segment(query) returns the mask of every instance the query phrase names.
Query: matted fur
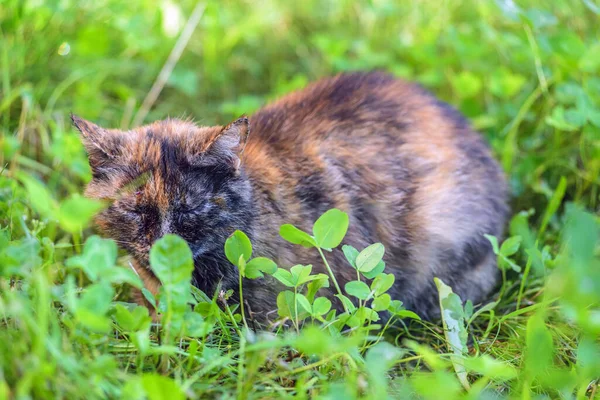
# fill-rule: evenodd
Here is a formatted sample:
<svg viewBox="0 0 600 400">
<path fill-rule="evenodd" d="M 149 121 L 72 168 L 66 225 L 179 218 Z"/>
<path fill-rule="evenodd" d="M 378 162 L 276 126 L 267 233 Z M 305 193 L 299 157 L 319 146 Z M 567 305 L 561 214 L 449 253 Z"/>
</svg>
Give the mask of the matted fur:
<svg viewBox="0 0 600 400">
<path fill-rule="evenodd" d="M 193 284 L 211 295 L 220 282 L 224 289 L 237 289 L 237 271 L 224 257 L 223 246 L 227 237 L 237 228 L 247 233 L 253 242 L 254 254 L 269 257 L 285 268 L 298 263 L 314 265 L 314 271 L 325 272 L 317 252 L 289 244 L 278 236 L 279 226 L 288 222 L 310 232 L 312 223 L 327 209 L 336 207 L 350 214 L 350 227 L 344 242 L 360 249 L 376 241 L 385 244 L 387 270 L 397 277 L 390 294 L 426 319 L 439 313 L 433 277 L 440 277 L 464 299 L 480 302 L 497 282 L 496 258 L 483 234 L 501 236 L 507 213 L 507 193 L 504 175 L 485 144 L 458 112 L 416 85 L 377 72 L 344 74 L 320 81 L 264 107 L 248 119 L 244 117 L 224 127 L 200 127 L 188 121 L 169 119 L 127 131 L 106 130 L 74 116 L 73 121 L 83 135 L 94 177 L 85 194 L 91 197 L 110 200 L 111 205 L 95 219 L 102 233 L 114 239 L 134 257 L 136 268 L 152 292 L 160 285 L 148 268 L 148 254 L 152 243 L 166 233 L 175 233 L 187 240 L 194 255 Z M 249 312 L 264 322 L 276 308 L 276 295 L 280 288 L 271 277 L 243 283 Z M 348 266 L 340 250 L 326 254 L 341 285 L 356 278 L 355 271 Z M 323 289 L 334 301 L 332 289 Z"/>
</svg>

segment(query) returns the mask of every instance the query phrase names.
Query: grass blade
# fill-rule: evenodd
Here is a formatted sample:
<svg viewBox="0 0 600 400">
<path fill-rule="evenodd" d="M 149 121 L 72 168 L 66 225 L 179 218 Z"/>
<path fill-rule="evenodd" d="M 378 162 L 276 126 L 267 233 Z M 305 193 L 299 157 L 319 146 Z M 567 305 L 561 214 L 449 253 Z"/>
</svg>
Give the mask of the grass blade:
<svg viewBox="0 0 600 400">
<path fill-rule="evenodd" d="M 467 338 L 467 333 L 465 325 L 464 311 L 460 297 L 453 292 L 451 287 L 446 285 L 441 279 L 433 278 L 437 287 L 439 296 L 440 306 L 446 341 L 450 351 L 453 355 L 451 357 L 451 361 L 459 381 L 466 390 L 470 390 L 470 385 L 467 378 L 467 372 L 463 363 L 463 358 L 468 354 L 468 349 L 466 344 Z"/>
</svg>

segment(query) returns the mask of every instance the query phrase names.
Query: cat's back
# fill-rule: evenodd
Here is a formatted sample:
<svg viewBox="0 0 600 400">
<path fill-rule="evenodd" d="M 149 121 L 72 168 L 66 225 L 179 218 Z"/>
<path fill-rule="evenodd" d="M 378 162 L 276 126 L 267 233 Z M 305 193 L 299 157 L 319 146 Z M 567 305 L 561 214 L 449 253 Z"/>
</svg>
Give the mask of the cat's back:
<svg viewBox="0 0 600 400">
<path fill-rule="evenodd" d="M 251 119 L 252 132 L 246 151 L 246 159 L 251 166 L 258 160 L 271 159 L 277 164 L 273 166 L 303 183 L 302 175 L 320 184 L 300 189 L 309 192 L 322 189 L 335 193 L 349 189 L 342 182 L 349 181 L 360 191 L 367 191 L 376 197 L 395 186 L 395 199 L 387 199 L 399 203 L 401 197 L 416 194 L 415 205 L 436 204 L 441 200 L 446 201 L 470 203 L 469 194 L 491 192 L 480 206 L 485 207 L 493 206 L 499 211 L 505 199 L 504 176 L 482 137 L 471 129 L 467 121 L 461 114 L 420 86 L 394 77 L 384 72 L 354 72 L 320 80 L 303 89 L 287 95 L 258 111 Z M 462 199 L 447 198 L 451 192 L 460 190 Z M 338 202 L 344 203 L 343 198 L 350 200 L 351 194 L 337 196 Z M 336 201 L 314 206 L 320 210 Z"/>
<path fill-rule="evenodd" d="M 266 216 L 265 225 L 291 222 L 307 230 L 320 214 L 331 208 L 338 208 L 350 214 L 350 228 L 344 242 L 359 248 L 381 241 L 386 247 L 386 260 L 397 280 L 396 290 L 403 291 L 402 300 L 425 313 L 436 307 L 423 299 L 434 299 L 433 276 L 441 277 L 465 298 L 476 300 L 489 291 L 495 282 L 495 259 L 484 234 L 501 236 L 507 212 L 507 194 L 503 173 L 480 135 L 474 132 L 461 114 L 419 86 L 395 78 L 388 74 L 376 72 L 343 74 L 316 82 L 267 106 L 251 117 L 252 130 L 244 158 L 249 175 L 268 197 L 261 206 Z M 298 259 L 298 254 L 280 259 Z M 279 212 L 281 219 L 274 218 Z"/>
<path fill-rule="evenodd" d="M 418 105 L 419 101 L 426 93 L 418 86 L 395 78 L 391 75 L 380 72 L 356 72 L 343 74 L 315 82 L 302 89 L 287 95 L 259 110 L 252 118 L 253 134 L 257 135 L 255 143 L 261 142 L 280 149 L 305 143 L 326 141 L 337 137 L 348 140 L 368 134 L 365 128 L 373 129 L 386 127 L 392 130 L 404 130 L 409 122 L 408 114 Z M 400 105 L 404 110 L 399 109 Z"/>
<path fill-rule="evenodd" d="M 440 101 L 420 85 L 402 80 L 383 72 L 354 72 L 323 79 L 285 96 L 261 109 L 251 117 L 252 136 L 247 149 L 251 154 L 254 148 L 267 149 L 272 154 L 294 157 L 312 153 L 327 154 L 331 157 L 360 150 L 361 159 L 376 163 L 387 155 L 393 156 L 397 162 L 401 159 L 407 169 L 428 169 L 431 163 L 444 165 L 450 169 L 457 166 L 461 157 L 483 161 L 491 160 L 488 149 L 479 135 L 472 131 L 464 117 L 450 106 Z"/>
</svg>

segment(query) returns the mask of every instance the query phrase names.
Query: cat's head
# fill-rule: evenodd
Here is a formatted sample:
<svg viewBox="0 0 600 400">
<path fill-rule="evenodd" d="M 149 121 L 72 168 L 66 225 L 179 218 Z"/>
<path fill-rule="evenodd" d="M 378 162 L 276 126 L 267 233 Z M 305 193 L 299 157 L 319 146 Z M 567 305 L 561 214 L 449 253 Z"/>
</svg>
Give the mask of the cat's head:
<svg viewBox="0 0 600 400">
<path fill-rule="evenodd" d="M 127 131 L 105 129 L 72 115 L 73 123 L 82 134 L 94 177 L 86 189 L 86 196 L 107 201 L 110 205 L 96 217 L 96 224 L 105 235 L 114 239 L 143 265 L 147 265 L 150 247 L 158 239 L 168 233 L 177 234 L 188 242 L 196 262 L 204 256 L 223 253 L 224 240 L 236 229 L 249 231 L 252 214 L 250 185 L 239 162 L 249 133 L 249 120 L 244 116 L 224 127 L 199 127 L 190 122 L 168 119 Z"/>
</svg>

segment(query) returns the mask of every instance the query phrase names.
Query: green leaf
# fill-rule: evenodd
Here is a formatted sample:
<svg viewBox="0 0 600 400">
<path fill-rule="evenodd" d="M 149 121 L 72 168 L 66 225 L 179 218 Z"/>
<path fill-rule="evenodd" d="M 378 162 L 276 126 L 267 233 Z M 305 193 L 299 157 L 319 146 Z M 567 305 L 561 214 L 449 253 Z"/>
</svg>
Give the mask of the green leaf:
<svg viewBox="0 0 600 400">
<path fill-rule="evenodd" d="M 186 310 L 184 317 L 185 323 L 184 330 L 185 336 L 192 337 L 204 337 L 212 331 L 212 325 L 205 322 L 204 318 L 198 313 L 190 310 Z"/>
<path fill-rule="evenodd" d="M 291 267 L 290 271 L 292 276 L 292 281 L 296 287 L 297 287 L 305 283 L 313 280 L 320 279 L 325 275 L 322 274 L 310 275 L 312 270 L 312 265 L 305 265 L 307 266 L 299 265 Z"/>
<path fill-rule="evenodd" d="M 418 320 L 420 321 L 421 319 L 417 314 L 411 311 L 407 310 L 403 309 L 405 310 L 400 310 L 395 313 L 395 315 L 399 318 L 408 318 Z"/>
<path fill-rule="evenodd" d="M 272 275 L 277 269 L 276 263 L 269 259 L 264 257 L 256 257 L 248 262 L 245 267 L 245 277 L 250 279 L 254 279 L 259 278 L 264 276 L 262 272 Z"/>
<path fill-rule="evenodd" d="M 387 310 L 390 305 L 391 301 L 391 298 L 389 294 L 385 293 L 380 296 L 377 297 L 373 300 L 372 307 L 375 311 L 382 311 Z"/>
<path fill-rule="evenodd" d="M 106 315 L 110 308 L 115 292 L 111 285 L 107 282 L 102 282 L 89 285 L 80 297 L 76 302 L 75 317 L 78 322 L 92 331 L 100 333 L 107 333 L 110 329 L 110 320 Z"/>
<path fill-rule="evenodd" d="M 168 234 L 155 242 L 150 251 L 150 261 L 151 269 L 162 284 L 159 295 L 159 312 L 164 314 L 163 320 L 169 322 L 164 328 L 164 334 L 171 333 L 170 338 L 183 334 L 185 312 L 189 309 L 188 303 L 192 301 L 190 285 L 192 272 L 194 267 L 191 250 L 183 239 L 175 235 Z"/>
<path fill-rule="evenodd" d="M 91 236 L 86 241 L 81 255 L 71 257 L 66 263 L 69 268 L 81 268 L 86 274 L 91 281 L 105 280 L 113 284 L 121 284 L 126 283 L 138 288 L 142 288 L 143 284 L 138 275 L 132 270 L 128 268 L 119 267 L 115 265 L 118 251 L 117 246 L 113 240 L 100 238 L 99 236 Z"/>
<path fill-rule="evenodd" d="M 168 234 L 163 237 L 154 243 L 150 252 L 150 262 L 152 270 L 165 287 L 166 286 L 186 284 L 190 282 L 193 269 L 193 264 L 192 253 L 187 244 L 183 239 L 176 235 Z"/>
<path fill-rule="evenodd" d="M 376 311 L 382 311 L 387 310 L 391 303 L 392 299 L 389 294 L 385 293 L 378 297 L 377 297 L 373 300 L 373 304 L 370 306 Z"/>
<path fill-rule="evenodd" d="M 94 215 L 104 207 L 103 203 L 96 200 L 85 198 L 77 194 L 75 194 L 68 198 L 68 199 L 61 203 L 57 217 L 62 228 L 69 232 L 74 233 L 78 232 L 86 226 Z"/>
<path fill-rule="evenodd" d="M 373 279 L 382 273 L 385 269 L 385 263 L 384 261 L 380 261 L 375 268 L 368 272 L 362 272 L 362 274 L 365 278 L 369 279 Z"/>
<path fill-rule="evenodd" d="M 490 91 L 495 95 L 504 99 L 507 99 L 512 97 L 518 93 L 526 82 L 526 78 L 522 75 L 516 74 L 505 68 L 501 68 L 492 74 L 490 81 Z"/>
<path fill-rule="evenodd" d="M 152 320 L 146 307 L 140 306 L 135 307 L 132 312 L 121 304 L 116 304 L 115 309 L 114 318 L 118 325 L 127 332 L 133 332 L 143 330 L 149 327 Z"/>
<path fill-rule="evenodd" d="M 306 355 L 321 355 L 326 356 L 337 353 L 346 353 L 354 357 L 361 358 L 354 349 L 362 344 L 363 337 L 360 335 L 352 335 L 344 336 L 333 333 L 329 333 L 333 330 L 323 330 L 314 325 L 307 325 L 301 331 L 299 335 L 294 337 L 293 348 L 297 349 Z"/>
<path fill-rule="evenodd" d="M 355 312 L 355 316 L 361 321 L 361 325 L 362 323 L 368 321 L 366 320 L 373 321 L 378 321 L 379 317 L 378 313 L 374 310 L 370 308 L 366 307 L 362 307 L 358 308 L 356 314 Z"/>
<path fill-rule="evenodd" d="M 295 339 L 295 347 L 304 353 L 309 355 L 318 354 L 326 355 L 331 353 L 333 347 L 334 349 L 337 344 L 331 335 L 325 331 L 324 331 L 313 325 L 310 325 L 305 327 Z"/>
<path fill-rule="evenodd" d="M 463 71 L 458 74 L 451 77 L 451 83 L 454 90 L 458 97 L 463 98 L 467 98 L 474 97 L 479 94 L 482 88 L 482 81 L 478 76 L 471 72 L 467 71 Z"/>
<path fill-rule="evenodd" d="M 118 250 L 116 243 L 112 240 L 108 239 L 104 239 L 98 236 L 91 236 L 86 241 L 84 245 L 82 254 L 77 256 L 71 257 L 67 262 L 67 266 L 81 268 L 86 274 L 90 280 L 95 281 L 99 279 L 106 271 L 113 272 L 117 258 Z"/>
<path fill-rule="evenodd" d="M 523 239 L 523 248 L 528 249 L 534 247 L 535 243 L 535 237 L 529 225 L 529 218 L 535 213 L 534 208 L 529 210 L 524 210 L 519 212 L 513 216 L 510 222 L 510 226 L 509 231 L 512 236 L 521 236 Z"/>
<path fill-rule="evenodd" d="M 596 127 L 600 127 L 600 111 L 596 110 L 590 110 L 587 117 L 590 122 Z M 589 132 L 597 132 L 597 130 L 589 129 L 588 133 Z"/>
<path fill-rule="evenodd" d="M 142 383 L 145 393 L 149 400 L 185 400 L 186 397 L 183 391 L 175 381 L 168 377 L 152 373 L 153 374 L 147 374 L 142 375 Z"/>
<path fill-rule="evenodd" d="M 312 315 L 315 316 L 321 316 L 327 313 L 331 309 L 332 305 L 331 301 L 328 299 L 324 297 L 318 297 L 320 298 L 316 298 L 312 306 Z"/>
<path fill-rule="evenodd" d="M 388 274 L 383 273 L 375 277 L 371 285 L 371 289 L 377 297 L 389 290 L 393 285 L 395 281 L 395 277 L 392 273 Z"/>
<path fill-rule="evenodd" d="M 44 217 L 54 217 L 58 208 L 58 205 L 48 189 L 40 182 L 27 174 L 19 172 L 18 175 L 19 180 L 21 181 L 27 191 L 28 195 L 27 197 L 33 209 Z"/>
<path fill-rule="evenodd" d="M 369 379 L 369 383 L 368 387 L 371 395 L 367 398 L 378 399 L 384 399 L 391 398 L 386 391 L 389 386 L 388 377 L 388 371 L 394 364 L 406 351 L 395 346 L 387 342 L 383 341 L 378 343 L 369 349 L 365 357 L 367 375 Z"/>
<path fill-rule="evenodd" d="M 225 253 L 228 260 L 234 265 L 239 267 L 239 260 L 242 256 L 245 262 L 251 259 L 252 253 L 252 246 L 250 241 L 246 234 L 238 230 L 237 230 L 225 241 Z"/>
<path fill-rule="evenodd" d="M 274 279 L 275 278 L 284 285 L 288 287 L 294 287 L 295 285 L 295 281 L 290 272 L 282 268 L 278 268 L 274 274 L 273 275 Z"/>
<path fill-rule="evenodd" d="M 577 108 L 575 109 L 572 108 L 565 110 L 564 116 L 566 122 L 572 126 L 577 128 L 581 128 L 585 124 L 587 120 L 587 111 Z"/>
<path fill-rule="evenodd" d="M 466 301 L 464 307 L 464 315 L 466 320 L 468 320 L 472 317 L 474 308 L 474 306 L 471 300 L 470 299 Z"/>
<path fill-rule="evenodd" d="M 433 278 L 438 290 L 440 306 L 445 337 L 450 351 L 454 355 L 450 357 L 458 378 L 461 383 L 466 390 L 470 390 L 470 385 L 467 378 L 467 373 L 464 367 L 462 359 L 468 354 L 467 341 L 467 334 L 464 315 L 460 297 L 454 293 L 451 288 L 438 278 Z"/>
<path fill-rule="evenodd" d="M 300 293 L 296 293 L 296 300 L 298 304 L 298 311 L 300 312 L 305 311 L 310 313 L 312 312 L 312 308 L 309 301 L 308 300 L 304 295 Z"/>
<path fill-rule="evenodd" d="M 500 254 L 499 259 L 499 263 L 498 267 L 501 269 L 507 269 L 507 267 L 509 267 L 515 271 L 515 272 L 520 273 L 522 269 L 513 261 L 509 258 L 504 256 L 505 255 Z"/>
<path fill-rule="evenodd" d="M 570 121 L 567 117 L 568 115 L 565 110 L 563 106 L 556 106 L 553 110 L 551 115 L 546 117 L 546 123 L 560 130 L 567 131 L 576 131 L 580 126 L 572 123 L 578 121 L 573 119 L 573 114 L 570 115 Z"/>
<path fill-rule="evenodd" d="M 342 301 L 348 311 L 353 312 L 356 308 L 355 306 L 349 298 L 344 295 L 336 294 L 335 297 L 336 297 Z"/>
<path fill-rule="evenodd" d="M 137 274 L 133 270 L 122 267 L 116 267 L 109 270 L 104 270 L 101 274 L 102 278 L 107 280 L 113 284 L 117 285 L 126 283 L 130 285 L 139 289 L 143 288 L 143 283 Z"/>
<path fill-rule="evenodd" d="M 381 262 L 385 252 L 384 246 L 380 243 L 376 243 L 369 246 L 362 250 L 356 258 L 356 265 L 357 269 L 361 272 L 369 272 L 379 265 L 380 261 Z"/>
<path fill-rule="evenodd" d="M 482 235 L 491 243 L 493 252 L 497 255 L 500 254 L 498 242 L 497 238 L 494 236 L 486 234 Z"/>
<path fill-rule="evenodd" d="M 527 319 L 526 336 L 525 363 L 525 368 L 532 376 L 538 376 L 547 373 L 548 369 L 552 367 L 553 363 L 554 351 L 553 341 L 551 332 L 549 331 L 543 318 L 539 313 Z"/>
<path fill-rule="evenodd" d="M 306 295 L 309 300 L 309 301 L 313 301 L 314 298 L 316 294 L 319 289 L 325 287 L 325 288 L 329 287 L 329 278 L 327 275 L 321 274 L 317 274 L 321 277 L 308 283 L 307 288 L 307 295 Z"/>
<path fill-rule="evenodd" d="M 405 309 L 403 305 L 403 302 L 398 300 L 392 300 L 387 310 L 393 314 L 395 314 Z"/>
<path fill-rule="evenodd" d="M 464 364 L 467 369 L 482 375 L 494 381 L 501 382 L 507 381 L 516 378 L 518 375 L 517 370 L 508 362 L 504 362 L 497 360 L 486 354 L 481 355 L 481 356 L 473 358 L 468 358 L 464 360 Z"/>
<path fill-rule="evenodd" d="M 346 293 L 362 300 L 365 300 L 369 298 L 371 294 L 371 290 L 369 288 L 367 284 L 361 281 L 351 281 L 345 284 L 345 289 Z"/>
<path fill-rule="evenodd" d="M 580 57 L 578 64 L 579 68 L 584 72 L 593 73 L 600 71 L 600 44 L 596 43 L 594 45 L 590 46 L 584 54 Z"/>
<path fill-rule="evenodd" d="M 331 209 L 323 214 L 315 223 L 313 227 L 313 235 L 318 246 L 322 248 L 335 248 L 341 243 L 347 231 L 349 223 L 349 219 L 347 214 L 337 209 Z"/>
<path fill-rule="evenodd" d="M 406 351 L 387 342 L 383 341 L 370 348 L 369 349 L 365 358 L 368 367 L 375 370 L 379 370 L 383 373 L 393 365 L 395 360 L 402 356 Z"/>
<path fill-rule="evenodd" d="M 504 241 L 500 249 L 500 254 L 505 255 L 503 256 L 508 257 L 514 255 L 518 250 L 523 239 L 519 236 L 512 236 Z"/>
<path fill-rule="evenodd" d="M 77 323 L 93 332 L 105 334 L 109 332 L 111 328 L 110 320 L 107 316 L 98 314 L 89 310 L 85 308 L 78 308 L 75 313 L 75 316 Z"/>
<path fill-rule="evenodd" d="M 566 177 L 562 176 L 557 187 L 552 196 L 544 213 L 538 236 L 540 236 L 544 233 L 546 228 L 552 217 L 557 211 L 560 206 L 565 195 L 567 186 L 567 182 Z"/>
<path fill-rule="evenodd" d="M 155 297 L 147 288 L 143 287 L 141 290 L 142 293 L 145 299 L 152 305 L 156 308 L 157 304 L 156 298 Z"/>
<path fill-rule="evenodd" d="M 43 261 L 39 254 L 41 249 L 40 242 L 34 238 L 23 238 L 23 239 L 6 243 L 6 247 L 0 249 L 0 275 L 12 279 L 16 275 L 23 277 L 30 277 L 33 269 L 39 267 Z"/>
<path fill-rule="evenodd" d="M 438 353 L 425 344 L 420 344 L 412 340 L 405 340 L 404 345 L 416 353 L 422 356 L 424 360 L 432 370 L 443 370 L 448 368 L 448 364 L 445 358 L 440 357 Z"/>
<path fill-rule="evenodd" d="M 564 105 L 571 105 L 576 103 L 577 99 L 585 95 L 584 89 L 581 86 L 581 85 L 575 82 L 564 82 L 557 85 L 556 84 L 555 93 L 556 100 L 560 103 Z"/>
<path fill-rule="evenodd" d="M 246 276 L 246 263 L 244 259 L 244 255 L 240 254 L 239 257 L 237 264 L 235 264 L 238 268 L 240 274 L 244 277 Z"/>
<path fill-rule="evenodd" d="M 285 224 L 280 227 L 279 233 L 282 238 L 291 243 L 301 245 L 306 248 L 316 247 L 317 245 L 314 238 L 307 233 L 301 230 L 290 224 Z"/>
<path fill-rule="evenodd" d="M 279 292 L 277 299 L 278 315 L 283 318 L 291 318 L 295 315 L 294 300 L 294 293 L 288 290 Z M 278 272 L 282 270 L 280 269 Z"/>
<path fill-rule="evenodd" d="M 281 317 L 285 317 L 293 319 L 299 318 L 302 319 L 309 315 L 311 311 L 311 306 L 306 297 L 299 293 L 295 295 L 292 291 L 287 290 L 279 293 L 277 297 L 278 315 Z M 296 301 L 298 306 L 298 316 L 296 316 Z"/>
<path fill-rule="evenodd" d="M 100 282 L 102 283 L 97 283 L 87 286 L 80 297 L 77 303 L 77 308 L 84 308 L 99 315 L 105 314 L 108 312 L 115 293 L 114 290 L 110 284 L 106 282 Z"/>
<path fill-rule="evenodd" d="M 355 269 L 356 269 L 356 259 L 359 253 L 359 251 L 353 247 L 349 245 L 343 245 L 342 248 L 343 253 L 345 256 L 350 265 Z"/>
</svg>

